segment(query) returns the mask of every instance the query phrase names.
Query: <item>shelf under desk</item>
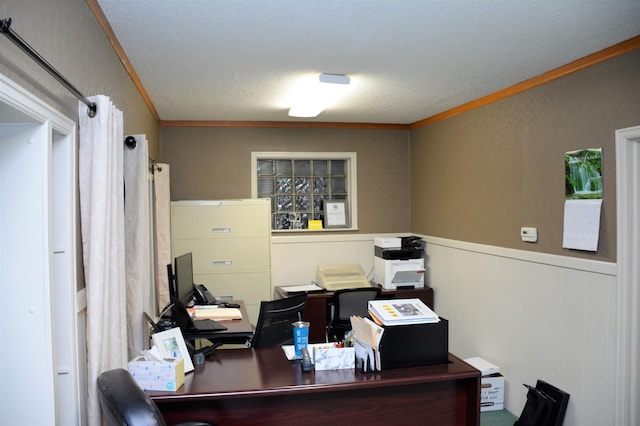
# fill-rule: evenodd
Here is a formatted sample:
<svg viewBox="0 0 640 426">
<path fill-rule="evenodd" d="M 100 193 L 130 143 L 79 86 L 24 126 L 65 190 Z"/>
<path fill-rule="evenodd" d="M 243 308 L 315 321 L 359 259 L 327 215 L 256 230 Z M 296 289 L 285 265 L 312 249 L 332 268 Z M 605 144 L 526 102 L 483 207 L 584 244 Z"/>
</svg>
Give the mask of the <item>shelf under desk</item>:
<svg viewBox="0 0 640 426">
<path fill-rule="evenodd" d="M 480 413 L 480 372 L 450 353 L 448 363 L 363 374 L 353 370 L 334 370 L 303 373 L 299 361 L 288 361 L 281 348 L 262 349 L 233 349 L 217 351 L 193 372 L 186 375 L 184 385 L 175 392 L 149 392 L 169 424 L 189 420 L 206 420 L 223 425 L 276 425 L 378 424 L 429 425 L 447 426 L 452 425 L 479 425 Z"/>
</svg>

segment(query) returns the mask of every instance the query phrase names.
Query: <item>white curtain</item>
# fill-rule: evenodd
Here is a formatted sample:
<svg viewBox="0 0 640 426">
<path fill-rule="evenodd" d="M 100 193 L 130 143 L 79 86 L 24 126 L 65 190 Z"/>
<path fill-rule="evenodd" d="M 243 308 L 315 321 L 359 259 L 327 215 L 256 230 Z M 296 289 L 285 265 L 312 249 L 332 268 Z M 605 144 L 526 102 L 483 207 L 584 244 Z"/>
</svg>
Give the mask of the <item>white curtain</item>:
<svg viewBox="0 0 640 426">
<path fill-rule="evenodd" d="M 79 103 L 79 181 L 82 246 L 87 302 L 87 353 L 88 411 L 89 425 L 100 426 L 101 420 L 96 381 L 99 374 L 106 370 L 127 366 L 126 282 L 125 278 L 124 219 L 123 157 L 123 115 L 106 96 L 95 96 L 90 99 L 97 104 L 97 115 L 93 118 L 87 117 L 85 104 Z"/>
<path fill-rule="evenodd" d="M 156 165 L 154 175 L 155 209 L 156 273 L 155 271 L 156 298 L 158 309 L 161 310 L 169 304 L 169 297 L 168 276 L 166 266 L 172 262 L 171 243 L 170 214 L 170 169 L 169 164 L 160 163 Z"/>
<path fill-rule="evenodd" d="M 131 135 L 135 140 L 135 147 L 124 146 L 125 228 L 125 261 L 127 294 L 128 360 L 141 354 L 142 349 L 148 348 L 148 333 L 144 331 L 146 327 L 143 312 L 151 312 L 152 302 L 152 283 L 151 272 L 152 252 L 151 243 L 149 186 L 147 181 L 149 166 L 148 145 L 145 135 Z"/>
</svg>

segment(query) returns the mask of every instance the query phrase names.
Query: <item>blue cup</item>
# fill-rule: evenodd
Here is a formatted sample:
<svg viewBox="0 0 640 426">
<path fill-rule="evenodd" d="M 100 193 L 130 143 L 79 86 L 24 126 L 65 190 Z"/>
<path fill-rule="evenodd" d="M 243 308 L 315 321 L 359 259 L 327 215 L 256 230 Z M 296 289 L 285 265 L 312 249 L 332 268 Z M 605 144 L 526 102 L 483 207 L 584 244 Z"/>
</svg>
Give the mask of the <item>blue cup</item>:
<svg viewBox="0 0 640 426">
<path fill-rule="evenodd" d="M 299 321 L 292 323 L 293 329 L 293 337 L 295 353 L 296 357 L 302 357 L 301 350 L 302 348 L 306 348 L 308 344 L 309 331 L 310 323 L 303 321 Z"/>
</svg>

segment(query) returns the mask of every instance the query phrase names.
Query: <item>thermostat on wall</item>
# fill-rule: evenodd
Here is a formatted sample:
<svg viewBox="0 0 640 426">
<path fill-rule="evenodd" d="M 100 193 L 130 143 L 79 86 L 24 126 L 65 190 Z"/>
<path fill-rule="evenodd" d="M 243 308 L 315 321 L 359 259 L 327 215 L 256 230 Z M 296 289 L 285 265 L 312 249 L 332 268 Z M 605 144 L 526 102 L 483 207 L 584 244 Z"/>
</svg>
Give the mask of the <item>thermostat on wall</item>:
<svg viewBox="0 0 640 426">
<path fill-rule="evenodd" d="M 523 241 L 528 242 L 536 242 L 537 240 L 537 228 L 533 227 L 522 227 L 521 230 L 521 237 Z"/>
</svg>

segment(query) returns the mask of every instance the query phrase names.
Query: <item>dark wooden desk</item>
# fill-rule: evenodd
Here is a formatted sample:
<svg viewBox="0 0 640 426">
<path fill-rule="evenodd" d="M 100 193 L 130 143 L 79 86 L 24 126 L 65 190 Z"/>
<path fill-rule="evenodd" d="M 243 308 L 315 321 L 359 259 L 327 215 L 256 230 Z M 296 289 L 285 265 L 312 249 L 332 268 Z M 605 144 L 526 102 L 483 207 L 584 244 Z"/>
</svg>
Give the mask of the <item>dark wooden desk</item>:
<svg viewBox="0 0 640 426">
<path fill-rule="evenodd" d="M 382 372 L 363 374 L 352 369 L 303 373 L 298 361 L 288 361 L 281 348 L 263 349 L 238 349 L 220 350 L 208 357 L 206 363 L 185 376 L 185 384 L 176 392 L 148 392 L 169 424 L 190 420 L 207 420 L 220 425 L 355 425 L 429 425 L 446 426 L 453 425 L 478 426 L 480 418 L 480 372 L 453 355 L 449 357 L 450 363 L 419 367 L 395 369 Z"/>
<path fill-rule="evenodd" d="M 313 343 L 324 342 L 326 338 L 326 329 L 328 318 L 330 318 L 333 292 L 324 291 L 308 293 L 307 301 L 304 314 L 304 320 L 310 322 L 310 330 L 309 341 Z M 418 298 L 424 302 L 427 306 L 433 309 L 433 290 L 430 286 L 425 288 L 413 289 L 382 290 L 382 296 L 389 298 Z M 286 297 L 291 295 L 280 287 L 274 288 L 279 296 Z"/>
</svg>

